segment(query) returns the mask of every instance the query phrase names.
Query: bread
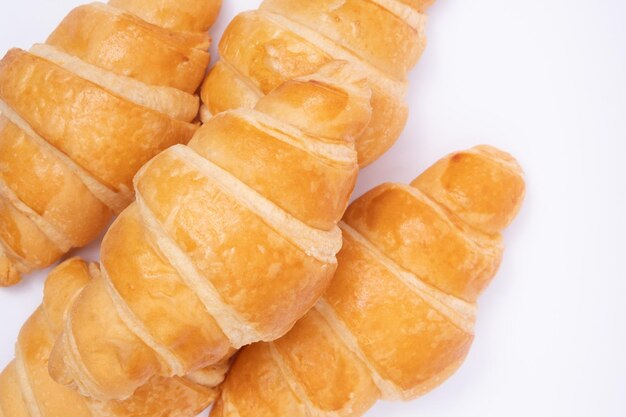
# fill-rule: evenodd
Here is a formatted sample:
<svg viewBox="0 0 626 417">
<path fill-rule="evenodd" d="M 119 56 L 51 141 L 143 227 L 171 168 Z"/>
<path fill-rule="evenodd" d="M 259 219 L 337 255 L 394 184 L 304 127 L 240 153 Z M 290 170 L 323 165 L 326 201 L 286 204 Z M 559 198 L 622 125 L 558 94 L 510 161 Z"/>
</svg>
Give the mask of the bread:
<svg viewBox="0 0 626 417">
<path fill-rule="evenodd" d="M 328 291 L 316 307 L 284 337 L 272 343 L 260 343 L 244 349 L 234 363 L 211 417 L 328 416 L 338 417 L 361 416 L 378 400 L 409 400 L 426 393 L 439 385 L 461 365 L 472 343 L 477 298 L 493 277 L 501 261 L 503 247 L 500 232 L 513 220 L 522 202 L 525 188 L 520 167 L 509 155 L 490 147 L 481 146 L 468 151 L 453 154 L 436 163 L 409 186 L 387 183 L 366 194 L 349 208 L 341 226 L 344 232 L 344 247 L 338 257 L 338 271 Z"/>
<path fill-rule="evenodd" d="M 424 12 L 435 0 L 264 0 L 259 10 L 242 13 L 233 20 L 225 32 L 219 46 L 220 60 L 212 70 L 204 83 L 201 96 L 204 103 L 201 113 L 204 119 L 227 109 L 252 108 L 261 97 L 286 80 L 314 72 L 330 60 L 339 59 L 348 61 L 367 74 L 372 91 L 372 120 L 364 134 L 356 142 L 361 167 L 379 158 L 396 141 L 404 127 L 408 111 L 404 99 L 406 92 L 408 71 L 416 64 L 426 44 L 425 31 L 426 18 Z"/>
<path fill-rule="evenodd" d="M 353 139 L 365 128 L 371 115 L 370 92 L 363 77 L 349 65 L 339 62 L 323 67 L 319 73 L 287 82 L 260 100 L 255 109 L 240 109 L 220 114 L 200 128 L 188 146 L 173 146 L 148 163 L 135 178 L 136 201 L 115 222 L 105 237 L 101 251 L 102 275 L 85 287 L 71 309 L 50 361 L 50 373 L 56 381 L 76 388 L 83 394 L 99 400 L 125 399 L 154 376 L 181 376 L 229 358 L 235 350 L 256 341 L 273 340 L 285 334 L 318 300 L 336 269 L 336 254 L 341 246 L 341 233 L 337 225 L 346 208 L 359 171 Z"/>
<path fill-rule="evenodd" d="M 220 4 L 220 0 L 155 1 L 114 0 L 109 4 L 93 3 L 73 9 L 44 44 L 35 45 L 29 52 L 13 48 L 0 62 L 0 286 L 15 284 L 22 274 L 51 265 L 72 248 L 86 245 L 98 236 L 114 214 L 120 213 L 133 199 L 132 178 L 140 167 L 163 149 L 179 143 L 187 143 L 197 129 L 196 119 L 200 99 L 194 95 L 204 76 L 209 60 L 209 38 L 205 31 L 213 20 Z M 136 16 L 141 16 L 161 26 L 151 24 Z"/>
<path fill-rule="evenodd" d="M 210 404 L 215 397 L 215 391 L 191 380 L 179 378 L 169 379 L 158 377 L 152 379 L 131 398 L 122 402 L 100 402 L 81 397 L 74 391 L 52 381 L 48 373 L 48 360 L 54 339 L 62 329 L 63 317 L 71 301 L 98 271 L 97 265 L 88 266 L 84 261 L 72 259 L 63 263 L 51 273 L 46 283 L 44 303 L 28 321 L 22 329 L 16 349 L 16 358 L 0 375 L 0 416 L 7 417 L 193 417 Z"/>
</svg>

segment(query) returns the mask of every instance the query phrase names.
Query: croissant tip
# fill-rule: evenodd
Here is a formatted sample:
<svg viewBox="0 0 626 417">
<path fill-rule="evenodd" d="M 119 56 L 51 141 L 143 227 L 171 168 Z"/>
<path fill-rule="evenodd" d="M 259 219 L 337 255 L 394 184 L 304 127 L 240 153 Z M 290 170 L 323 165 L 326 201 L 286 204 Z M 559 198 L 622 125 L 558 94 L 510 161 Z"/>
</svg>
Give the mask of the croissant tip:
<svg viewBox="0 0 626 417">
<path fill-rule="evenodd" d="M 1 276 L 0 277 L 0 287 L 3 288 L 7 288 L 18 284 L 21 282 L 21 278 L 19 275 L 16 277 L 4 275 L 3 275 Z"/>
<path fill-rule="evenodd" d="M 518 161 L 511 154 L 496 147 L 491 145 L 483 144 L 473 147 L 472 151 L 482 154 L 501 161 L 513 166 L 521 172 L 523 171 Z"/>
<path fill-rule="evenodd" d="M 11 260 L 3 254 L 0 254 L 0 287 L 9 287 L 17 284 L 21 282 L 22 278 L 21 274 Z"/>
</svg>

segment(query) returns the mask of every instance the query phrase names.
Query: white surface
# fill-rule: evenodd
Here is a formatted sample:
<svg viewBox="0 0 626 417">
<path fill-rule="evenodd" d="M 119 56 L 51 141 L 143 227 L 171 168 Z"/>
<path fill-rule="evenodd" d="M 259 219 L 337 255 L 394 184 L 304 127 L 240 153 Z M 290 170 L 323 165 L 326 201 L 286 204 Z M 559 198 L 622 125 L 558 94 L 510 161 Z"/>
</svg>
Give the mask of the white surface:
<svg viewBox="0 0 626 417">
<path fill-rule="evenodd" d="M 626 229 L 626 26 L 623 21 L 626 5 L 622 0 L 536 0 L 517 2 L 497 0 L 441 1 L 430 10 L 429 47 L 411 78 L 411 119 L 404 135 L 393 150 L 362 174 L 358 194 L 383 181 L 408 181 L 445 153 L 486 142 L 512 152 L 527 170 L 528 194 L 522 214 L 506 234 L 507 250 L 498 278 L 482 298 L 476 341 L 468 360 L 459 372 L 438 390 L 410 404 L 379 404 L 367 417 L 460 416 L 626 416 L 626 273 L 623 265 Z M 71 7 L 82 2 L 69 0 L 57 1 L 22 0 L 3 3 L 0 18 L 0 51 L 13 46 L 25 47 L 44 39 Z M 16 289 L 0 290 L 0 364 L 8 363 L 19 327 L 40 301 L 43 274 L 36 274 Z M 236 11 L 256 7 L 260 1 L 228 0 L 214 34 L 216 39 Z M 86 255 L 93 260 L 97 249 L 91 249 Z"/>
</svg>

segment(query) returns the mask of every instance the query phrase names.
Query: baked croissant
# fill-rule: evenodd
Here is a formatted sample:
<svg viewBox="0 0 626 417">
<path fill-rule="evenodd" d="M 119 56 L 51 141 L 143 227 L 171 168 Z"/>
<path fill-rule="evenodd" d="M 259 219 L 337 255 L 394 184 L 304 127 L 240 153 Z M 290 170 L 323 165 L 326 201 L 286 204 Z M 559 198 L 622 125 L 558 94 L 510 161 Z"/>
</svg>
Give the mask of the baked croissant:
<svg viewBox="0 0 626 417">
<path fill-rule="evenodd" d="M 29 52 L 13 48 L 0 62 L 0 286 L 15 284 L 24 273 L 50 265 L 72 248 L 84 246 L 97 237 L 113 215 L 122 211 L 133 199 L 132 178 L 141 166 L 160 151 L 175 144 L 188 142 L 198 127 L 193 123 L 199 109 L 199 98 L 193 95 L 204 77 L 209 60 L 209 37 L 205 32 L 214 19 L 221 0 L 156 1 L 113 0 L 110 4 L 93 3 L 74 9 L 50 36 L 45 44 L 35 45 Z M 150 24 L 136 16 L 140 16 L 161 26 Z"/>
<path fill-rule="evenodd" d="M 201 96 L 204 103 L 201 113 L 204 119 L 227 109 L 252 108 L 261 97 L 286 80 L 314 72 L 332 59 L 346 60 L 366 73 L 372 90 L 372 120 L 364 134 L 357 139 L 356 146 L 362 167 L 379 158 L 398 138 L 405 125 L 408 111 L 404 101 L 407 85 L 407 73 L 416 64 L 426 45 L 425 30 L 426 19 L 424 12 L 435 0 L 264 0 L 259 10 L 242 13 L 233 20 L 225 32 L 219 46 L 220 59 L 205 81 Z"/>
<path fill-rule="evenodd" d="M 409 186 L 385 184 L 368 193 L 349 208 L 341 226 L 344 233 L 344 247 L 338 257 L 338 271 L 328 291 L 316 307 L 285 336 L 276 342 L 257 344 L 244 349 L 238 356 L 225 382 L 222 394 L 212 413 L 211 417 L 343 416 L 361 416 L 379 399 L 408 400 L 428 392 L 440 384 L 459 367 L 472 343 L 476 299 L 493 277 L 500 263 L 503 249 L 500 233 L 514 218 L 522 202 L 525 188 L 520 167 L 509 155 L 491 147 L 481 146 L 468 151 L 453 154 L 435 164 Z"/>
<path fill-rule="evenodd" d="M 366 127 L 371 114 L 369 89 L 364 79 L 345 63 L 331 63 L 316 74 L 289 81 L 260 100 L 255 109 L 240 109 L 219 114 L 200 128 L 188 146 L 173 146 L 148 163 L 135 178 L 136 202 L 123 212 L 105 236 L 101 253 L 102 275 L 88 284 L 69 311 L 62 336 L 58 339 L 50 361 L 50 373 L 56 381 L 76 388 L 83 394 L 99 400 L 125 399 L 154 376 L 181 376 L 226 359 L 238 348 L 257 341 L 271 341 L 283 335 L 314 305 L 336 270 L 336 255 L 343 241 L 337 224 L 345 211 L 359 168 L 352 140 Z"/>
<path fill-rule="evenodd" d="M 101 402 L 82 397 L 78 393 L 52 381 L 48 373 L 47 363 L 54 339 L 61 330 L 63 317 L 71 301 L 90 280 L 99 273 L 97 265 L 89 265 L 77 259 L 72 259 L 62 264 L 51 273 L 45 287 L 44 303 L 28 321 L 22 329 L 16 349 L 16 359 L 0 375 L 0 417 L 188 417 L 193 417 L 210 404 L 215 397 L 215 391 L 189 379 L 154 377 L 131 398 L 122 402 Z"/>
</svg>

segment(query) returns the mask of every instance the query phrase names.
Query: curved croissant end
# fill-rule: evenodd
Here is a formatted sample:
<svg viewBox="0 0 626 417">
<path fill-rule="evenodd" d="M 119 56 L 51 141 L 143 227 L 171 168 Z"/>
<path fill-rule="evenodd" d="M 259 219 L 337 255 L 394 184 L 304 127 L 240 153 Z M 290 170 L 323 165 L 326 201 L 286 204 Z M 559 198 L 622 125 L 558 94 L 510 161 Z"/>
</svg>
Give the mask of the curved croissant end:
<svg viewBox="0 0 626 417">
<path fill-rule="evenodd" d="M 494 276 L 501 260 L 503 247 L 500 233 L 515 217 L 522 203 L 525 187 L 520 167 L 509 155 L 494 148 L 482 146 L 443 158 L 409 185 L 385 184 L 367 193 L 349 208 L 341 226 L 344 233 L 344 247 L 338 256 L 339 266 L 331 286 L 317 306 L 284 337 L 272 343 L 260 343 L 244 349 L 238 356 L 224 384 L 222 394 L 212 413 L 211 417 L 251 417 L 302 416 L 355 417 L 363 415 L 378 399 L 408 400 L 424 394 L 441 384 L 461 365 L 472 343 L 476 299 Z"/>
<path fill-rule="evenodd" d="M 259 10 L 242 13 L 231 22 L 219 44 L 220 60 L 212 70 L 204 83 L 201 96 L 204 104 L 202 114 L 204 118 L 228 109 L 253 108 L 259 99 L 285 81 L 314 72 L 333 59 L 345 60 L 366 74 L 372 93 L 371 103 L 373 110 L 371 122 L 356 143 L 360 165 L 365 166 L 377 159 L 396 141 L 405 125 L 408 111 L 404 101 L 407 85 L 407 73 L 416 64 L 426 45 L 425 27 L 427 19 L 424 13 L 434 0 L 265 0 Z"/>
<path fill-rule="evenodd" d="M 5 417 L 154 417 L 189 417 L 194 416 L 209 405 L 215 397 L 215 391 L 189 379 L 155 377 L 137 391 L 133 397 L 123 402 L 106 402 L 96 401 L 81 397 L 78 393 L 52 381 L 48 373 L 48 363 L 54 339 L 61 332 L 63 318 L 71 302 L 97 271 L 98 267 L 94 265 L 89 266 L 81 260 L 73 259 L 63 263 L 51 273 L 46 283 L 44 303 L 28 321 L 21 331 L 16 349 L 16 358 L 0 375 L 0 416 Z"/>
<path fill-rule="evenodd" d="M 371 112 L 370 91 L 361 76 L 345 62 L 336 62 L 309 76 L 289 81 L 262 99 L 255 109 L 240 109 L 219 114 L 200 128 L 188 146 L 176 146 L 158 155 L 137 174 L 135 181 L 136 201 L 119 217 L 104 239 L 101 255 L 102 272 L 77 298 L 64 324 L 63 335 L 58 339 L 50 368 L 54 379 L 94 398 L 104 400 L 127 398 L 154 375 L 179 376 L 228 359 L 237 348 L 258 341 L 272 341 L 286 333 L 314 304 L 326 288 L 336 269 L 336 254 L 341 246 L 341 233 L 337 225 L 346 208 L 359 171 L 353 141 L 367 125 Z"/>
<path fill-rule="evenodd" d="M 48 266 L 72 248 L 84 246 L 98 236 L 113 214 L 121 212 L 133 199 L 132 178 L 142 165 L 162 150 L 176 144 L 188 142 L 198 127 L 193 122 L 198 113 L 199 99 L 194 94 L 202 80 L 209 62 L 208 48 L 210 40 L 207 34 L 199 32 L 212 22 L 220 4 L 220 0 L 155 1 L 114 0 L 109 4 L 93 3 L 73 9 L 44 44 L 35 45 L 29 52 L 13 48 L 0 62 L 0 287 L 18 282 L 22 274 Z M 160 18 L 165 12 L 171 19 Z M 200 8 L 204 13 L 194 14 Z M 164 10 L 155 8 L 158 3 Z"/>
</svg>

